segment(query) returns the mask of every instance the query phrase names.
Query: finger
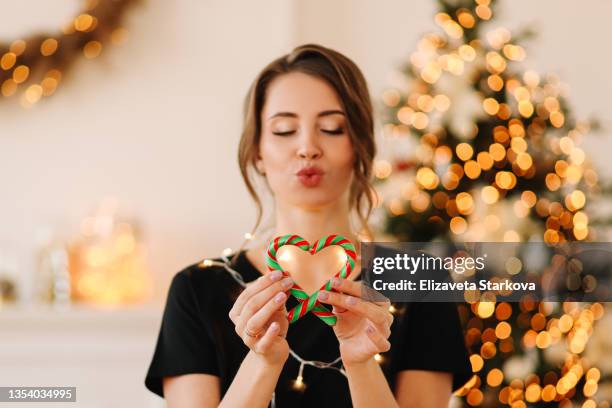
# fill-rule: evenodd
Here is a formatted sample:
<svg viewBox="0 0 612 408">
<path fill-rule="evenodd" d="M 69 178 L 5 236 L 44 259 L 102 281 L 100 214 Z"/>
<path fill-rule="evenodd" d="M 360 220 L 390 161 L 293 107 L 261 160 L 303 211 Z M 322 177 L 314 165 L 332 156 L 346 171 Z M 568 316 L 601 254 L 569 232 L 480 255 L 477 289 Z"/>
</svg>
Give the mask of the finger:
<svg viewBox="0 0 612 408">
<path fill-rule="evenodd" d="M 331 304 L 335 306 L 342 307 L 359 314 L 367 318 L 377 325 L 383 327 L 388 324 L 388 310 L 379 307 L 370 302 L 364 301 L 359 298 L 341 293 L 325 291 L 321 290 L 318 295 L 318 298 L 321 302 Z"/>
<path fill-rule="evenodd" d="M 235 320 L 241 313 L 244 306 L 253 295 L 260 292 L 263 289 L 268 287 L 274 283 L 280 281 L 283 275 L 281 271 L 276 270 L 260 277 L 250 284 L 243 290 L 234 303 L 229 313 L 230 318 L 235 322 Z"/>
<path fill-rule="evenodd" d="M 332 280 L 332 288 L 343 293 L 349 294 L 355 296 L 361 297 L 361 290 L 362 286 L 360 282 L 353 281 L 348 279 L 343 279 L 335 276 Z"/>
<path fill-rule="evenodd" d="M 249 318 L 245 325 L 247 330 L 252 333 L 261 332 L 268 322 L 279 309 L 280 306 L 286 301 L 288 297 L 286 293 L 281 291 L 276 294 L 255 313 Z"/>
<path fill-rule="evenodd" d="M 336 277 L 332 279 L 332 288 L 337 291 L 365 299 L 377 305 L 388 309 L 390 305 L 389 299 L 376 290 L 365 285 L 361 282 L 354 281 Z"/>
<path fill-rule="evenodd" d="M 335 314 L 340 314 L 345 312 L 349 310 L 343 307 L 333 305 L 332 312 Z"/>
<path fill-rule="evenodd" d="M 370 325 L 366 329 L 366 333 L 371 341 L 373 342 L 379 352 L 385 352 L 389 350 L 391 345 L 387 338 L 380 333 L 374 326 Z"/>
<path fill-rule="evenodd" d="M 288 330 L 289 326 L 289 322 L 287 318 L 287 312 L 285 307 L 284 310 L 277 310 L 273 316 L 272 319 L 280 324 L 280 327 L 279 336 L 286 337 Z"/>
<path fill-rule="evenodd" d="M 244 329 L 246 322 L 248 322 L 254 314 L 258 312 L 265 304 L 277 294 L 288 290 L 292 285 L 294 281 L 290 278 L 286 278 L 281 281 L 275 283 L 252 296 L 243 307 L 241 313 L 237 318 L 236 325 L 236 331 L 240 333 Z M 276 305 L 280 307 L 280 304 Z"/>
<path fill-rule="evenodd" d="M 264 353 L 267 351 L 274 341 L 279 332 L 280 326 L 277 322 L 272 322 L 268 328 L 265 333 L 257 342 L 255 346 L 255 351 L 259 353 Z"/>
</svg>

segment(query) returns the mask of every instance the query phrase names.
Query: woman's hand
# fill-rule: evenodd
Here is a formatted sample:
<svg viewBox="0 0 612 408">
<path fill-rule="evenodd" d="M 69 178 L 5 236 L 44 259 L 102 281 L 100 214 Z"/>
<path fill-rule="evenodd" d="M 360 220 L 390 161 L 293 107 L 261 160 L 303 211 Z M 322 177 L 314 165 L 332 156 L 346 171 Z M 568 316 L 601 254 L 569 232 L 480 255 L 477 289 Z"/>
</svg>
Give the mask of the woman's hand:
<svg viewBox="0 0 612 408">
<path fill-rule="evenodd" d="M 390 350 L 390 344 L 387 339 L 390 334 L 390 327 L 393 321 L 393 316 L 389 311 L 390 303 L 387 299 L 383 302 L 369 302 L 361 299 L 362 283 L 333 277 L 332 286 L 341 293 L 320 290 L 318 298 L 321 302 L 333 305 L 333 312 L 337 317 L 337 321 L 333 328 L 339 341 L 340 353 L 344 365 L 357 364 L 366 362 L 376 354 Z"/>
<path fill-rule="evenodd" d="M 288 328 L 287 312 L 285 303 L 288 297 L 287 292 L 292 285 L 292 278 L 286 278 L 282 279 L 282 271 L 273 271 L 259 278 L 247 286 L 243 292 L 239 295 L 229 313 L 229 317 L 235 325 L 235 331 L 243 339 L 244 343 L 266 363 L 274 365 L 284 363 L 288 357 L 289 347 L 285 338 Z"/>
</svg>

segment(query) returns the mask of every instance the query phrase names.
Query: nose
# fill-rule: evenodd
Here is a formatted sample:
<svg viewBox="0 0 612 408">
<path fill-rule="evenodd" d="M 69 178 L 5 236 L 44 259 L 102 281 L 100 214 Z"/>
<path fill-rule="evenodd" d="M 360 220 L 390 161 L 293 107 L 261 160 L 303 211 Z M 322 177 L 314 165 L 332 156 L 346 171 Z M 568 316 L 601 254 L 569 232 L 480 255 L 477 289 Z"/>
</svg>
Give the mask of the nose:
<svg viewBox="0 0 612 408">
<path fill-rule="evenodd" d="M 322 151 L 318 143 L 317 138 L 316 132 L 312 131 L 307 132 L 303 132 L 300 138 L 300 144 L 297 151 L 298 156 L 302 159 L 313 160 L 318 158 L 322 155 Z"/>
</svg>

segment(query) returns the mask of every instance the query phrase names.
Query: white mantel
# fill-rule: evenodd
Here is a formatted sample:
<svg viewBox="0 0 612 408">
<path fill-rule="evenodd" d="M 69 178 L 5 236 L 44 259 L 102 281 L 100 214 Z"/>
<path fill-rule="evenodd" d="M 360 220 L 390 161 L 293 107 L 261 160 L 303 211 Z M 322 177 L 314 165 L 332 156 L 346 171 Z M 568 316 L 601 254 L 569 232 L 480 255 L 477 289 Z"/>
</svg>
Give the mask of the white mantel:
<svg viewBox="0 0 612 408">
<path fill-rule="evenodd" d="M 77 404 L 68 403 L 64 406 L 93 408 L 126 407 L 160 408 L 165 406 L 163 400 L 148 391 L 144 385 L 144 377 L 150 361 L 161 321 L 162 309 L 158 306 L 144 306 L 115 309 L 101 309 L 84 306 L 73 306 L 64 310 L 57 310 L 47 306 L 23 307 L 25 306 L 0 305 L 0 386 L 77 386 Z M 39 407 L 40 403 L 20 403 L 19 408 Z M 54 402 L 53 407 L 62 406 Z"/>
</svg>

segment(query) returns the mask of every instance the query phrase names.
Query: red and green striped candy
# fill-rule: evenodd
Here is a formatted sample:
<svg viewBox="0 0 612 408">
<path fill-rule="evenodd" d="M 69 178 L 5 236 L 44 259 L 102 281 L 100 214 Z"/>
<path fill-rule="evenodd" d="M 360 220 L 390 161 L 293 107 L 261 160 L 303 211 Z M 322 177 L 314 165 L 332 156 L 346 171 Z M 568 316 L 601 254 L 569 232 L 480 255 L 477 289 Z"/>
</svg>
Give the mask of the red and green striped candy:
<svg viewBox="0 0 612 408">
<path fill-rule="evenodd" d="M 292 234 L 278 236 L 270 241 L 266 254 L 266 263 L 269 271 L 280 270 L 284 276 L 290 276 L 288 272 L 283 270 L 277 259 L 277 253 L 279 249 L 285 245 L 293 245 L 313 255 L 325 248 L 336 245 L 342 247 L 347 257 L 347 261 L 340 271 L 338 271 L 333 277 L 347 278 L 355 267 L 356 252 L 353 244 L 347 239 L 340 235 L 332 234 L 317 240 L 314 244 L 310 245 L 308 241 L 298 235 Z M 320 290 L 335 291 L 332 287 L 332 277 L 322 287 L 310 296 L 295 281 L 290 290 L 290 294 L 294 296 L 299 302 L 287 315 L 289 322 L 293 323 L 309 312 L 313 313 L 326 323 L 331 326 L 335 325 L 337 318 L 329 309 L 318 301 L 317 297 Z"/>
</svg>

